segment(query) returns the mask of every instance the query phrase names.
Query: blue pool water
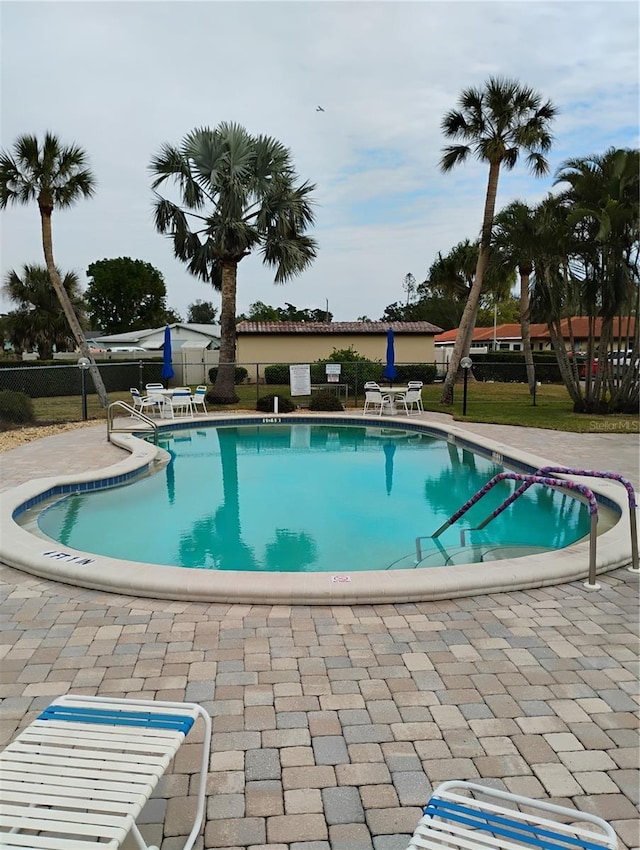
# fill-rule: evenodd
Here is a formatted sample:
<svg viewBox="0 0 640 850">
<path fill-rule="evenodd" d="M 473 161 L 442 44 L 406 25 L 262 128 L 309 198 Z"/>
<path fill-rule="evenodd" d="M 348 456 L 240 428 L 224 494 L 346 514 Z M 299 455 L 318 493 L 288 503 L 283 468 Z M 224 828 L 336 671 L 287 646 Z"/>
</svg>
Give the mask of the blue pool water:
<svg viewBox="0 0 640 850">
<path fill-rule="evenodd" d="M 416 538 L 428 536 L 503 467 L 482 456 L 425 433 L 378 427 L 270 424 L 198 428 L 161 435 L 161 444 L 172 456 L 166 468 L 121 487 L 67 496 L 47 507 L 38 517 L 38 527 L 47 536 L 70 548 L 127 560 L 214 570 L 335 572 L 416 567 Z M 422 567 L 486 560 L 567 546 L 589 532 L 588 510 L 580 502 L 550 488 L 533 487 L 480 532 L 470 531 L 514 489 L 514 482 L 502 482 L 436 541 L 422 539 Z"/>
</svg>

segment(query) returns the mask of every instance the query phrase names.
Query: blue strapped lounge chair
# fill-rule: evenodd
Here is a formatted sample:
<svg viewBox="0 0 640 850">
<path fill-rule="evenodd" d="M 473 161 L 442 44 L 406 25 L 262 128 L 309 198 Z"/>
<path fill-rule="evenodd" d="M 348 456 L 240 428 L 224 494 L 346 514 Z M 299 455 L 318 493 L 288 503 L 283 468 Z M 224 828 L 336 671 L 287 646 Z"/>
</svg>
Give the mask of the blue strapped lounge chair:
<svg viewBox="0 0 640 850">
<path fill-rule="evenodd" d="M 206 711 L 196 704 L 67 695 L 56 700 L 0 754 L 0 847 L 39 850 L 94 850 L 98 848 L 118 848 L 130 832 L 139 850 L 156 850 L 147 846 L 136 824 L 137 817 L 198 717 L 202 719 L 205 727 L 198 793 L 198 806 L 192 829 L 183 850 L 191 849 L 202 827 L 211 735 L 211 720 Z"/>
<path fill-rule="evenodd" d="M 458 848 L 462 850 L 519 850 L 523 848 L 542 850 L 615 850 L 617 843 L 615 832 L 604 820 L 594 815 L 463 781 L 448 781 L 438 787 L 424 809 L 424 814 L 406 850 L 441 850 L 445 848 Z"/>
</svg>

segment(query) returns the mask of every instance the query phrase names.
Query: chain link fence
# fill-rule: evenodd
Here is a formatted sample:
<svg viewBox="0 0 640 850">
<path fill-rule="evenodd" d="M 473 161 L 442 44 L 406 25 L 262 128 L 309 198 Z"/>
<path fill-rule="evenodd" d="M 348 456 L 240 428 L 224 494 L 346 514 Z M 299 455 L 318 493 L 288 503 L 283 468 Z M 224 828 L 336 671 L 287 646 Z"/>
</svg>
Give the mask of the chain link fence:
<svg viewBox="0 0 640 850">
<path fill-rule="evenodd" d="M 90 419 L 106 415 L 98 403 L 90 373 L 81 369 L 76 363 L 48 364 L 27 361 L 5 363 L 0 368 L 0 389 L 23 393 L 33 400 L 38 419 L 75 421 L 85 418 L 88 398 Z M 338 364 L 331 363 L 329 371 L 325 362 L 309 364 L 311 393 L 328 392 L 335 394 L 346 408 L 362 407 L 365 381 L 377 381 L 383 388 L 390 383 L 383 377 L 384 363 L 364 361 Z M 290 368 L 301 363 L 264 363 L 241 363 L 235 366 L 235 390 L 240 400 L 236 407 L 255 410 L 260 397 L 274 394 L 291 397 Z M 96 362 L 111 400 L 130 400 L 130 389 L 135 387 L 144 394 L 147 383 L 161 382 L 162 360 L 141 360 Z M 474 363 L 468 375 L 469 380 L 527 384 L 525 362 L 495 362 L 474 357 Z M 405 385 L 409 381 L 417 380 L 429 385 L 443 379 L 447 364 L 425 363 L 396 363 L 395 385 Z M 199 382 L 211 387 L 215 381 L 217 365 L 204 370 L 199 360 L 176 369 L 176 374 L 168 383 L 170 387 L 187 385 L 194 389 Z M 556 363 L 546 358 L 546 364 L 536 364 L 536 380 L 545 383 L 561 383 L 560 374 Z M 300 408 L 308 405 L 310 396 L 295 396 L 293 400 Z M 191 383 L 183 378 L 196 375 L 203 378 Z"/>
</svg>

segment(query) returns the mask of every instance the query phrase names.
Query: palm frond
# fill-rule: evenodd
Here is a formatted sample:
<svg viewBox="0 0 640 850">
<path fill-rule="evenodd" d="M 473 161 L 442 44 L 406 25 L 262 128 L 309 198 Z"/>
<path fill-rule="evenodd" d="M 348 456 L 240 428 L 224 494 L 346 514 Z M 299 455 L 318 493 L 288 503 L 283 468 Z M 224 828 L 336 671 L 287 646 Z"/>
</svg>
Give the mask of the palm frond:
<svg viewBox="0 0 640 850">
<path fill-rule="evenodd" d="M 445 147 L 443 155 L 440 161 L 440 169 L 445 173 L 451 170 L 457 165 L 465 161 L 471 152 L 471 148 L 468 146 L 458 145 L 456 146 L 449 146 Z"/>
</svg>

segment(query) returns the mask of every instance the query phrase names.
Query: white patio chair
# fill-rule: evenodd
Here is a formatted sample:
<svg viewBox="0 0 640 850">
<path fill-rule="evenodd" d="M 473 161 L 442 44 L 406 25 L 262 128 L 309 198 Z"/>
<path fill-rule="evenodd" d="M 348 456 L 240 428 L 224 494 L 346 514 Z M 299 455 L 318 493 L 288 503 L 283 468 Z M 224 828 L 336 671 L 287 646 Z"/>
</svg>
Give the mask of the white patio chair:
<svg viewBox="0 0 640 850">
<path fill-rule="evenodd" d="M 138 411 L 144 413 L 146 409 L 150 412 L 157 407 L 157 402 L 154 400 L 142 395 L 137 388 L 130 388 L 130 392 L 132 397 L 132 404 L 134 411 Z"/>
<path fill-rule="evenodd" d="M 170 397 L 165 400 L 165 412 L 170 414 L 172 419 L 176 415 L 193 417 L 194 408 L 192 402 L 191 390 L 187 387 L 182 387 L 174 389 Z"/>
<path fill-rule="evenodd" d="M 204 385 L 198 385 L 196 389 L 192 395 L 192 402 L 194 413 L 198 406 L 202 406 L 202 412 L 206 414 L 208 412 L 205 403 L 206 399 L 207 387 Z"/>
<path fill-rule="evenodd" d="M 363 413 L 366 414 L 371 407 L 381 415 L 385 409 L 389 412 L 392 412 L 392 401 L 391 396 L 387 394 L 383 394 L 379 387 L 375 388 L 365 388 L 365 399 Z"/>
<path fill-rule="evenodd" d="M 408 416 L 408 412 L 409 413 L 405 399 L 406 393 L 402 392 L 395 392 L 395 391 L 390 394 L 391 402 L 391 412 L 394 414 L 400 412 L 397 407 L 403 407 L 404 411 Z"/>
<path fill-rule="evenodd" d="M 571 809 L 464 781 L 443 782 L 435 791 L 424 809 L 424 813 L 406 850 L 434 848 L 499 850 L 533 848 L 537 850 L 568 850 L 582 848 L 593 850 L 617 850 L 617 841 L 614 829 L 601 818 L 581 810 Z"/>
<path fill-rule="evenodd" d="M 411 416 L 411 412 L 415 407 L 415 413 L 412 415 L 417 415 L 424 410 L 422 400 L 422 390 L 421 385 L 418 387 L 409 387 L 405 393 L 396 395 L 395 400 L 396 404 L 401 401 L 404 405 L 406 414 Z"/>
<path fill-rule="evenodd" d="M 96 848 L 119 848 L 129 834 L 139 850 L 150 850 L 135 821 L 197 720 L 204 722 L 199 769 L 196 811 L 190 833 L 182 850 L 192 848 L 200 832 L 204 816 L 211 734 L 211 718 L 198 704 L 72 695 L 67 695 L 53 701 L 0 755 L 0 847 L 36 850 L 92 850 Z"/>
</svg>

